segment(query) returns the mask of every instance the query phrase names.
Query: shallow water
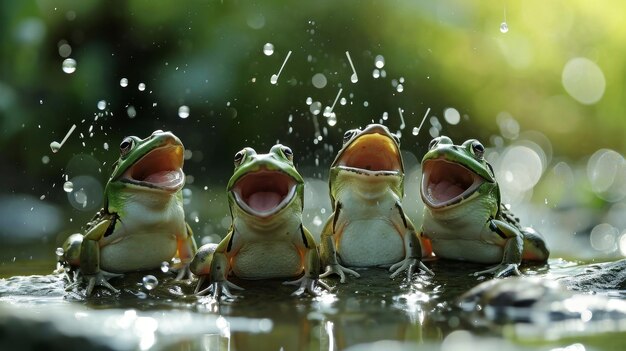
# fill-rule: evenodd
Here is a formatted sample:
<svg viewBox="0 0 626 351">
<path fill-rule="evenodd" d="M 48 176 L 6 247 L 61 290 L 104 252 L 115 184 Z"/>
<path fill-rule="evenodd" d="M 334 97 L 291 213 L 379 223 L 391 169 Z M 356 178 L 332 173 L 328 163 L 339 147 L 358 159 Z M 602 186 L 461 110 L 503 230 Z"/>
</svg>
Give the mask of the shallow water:
<svg viewBox="0 0 626 351">
<path fill-rule="evenodd" d="M 566 350 L 622 349 L 626 342 L 624 337 L 603 338 L 606 328 L 597 333 L 580 333 L 572 339 L 572 330 L 551 330 L 549 335 L 542 336 L 540 331 L 526 332 L 527 338 L 519 340 L 520 330 L 476 323 L 456 306 L 456 299 L 468 290 L 487 279 L 470 275 L 480 269 L 480 265 L 439 260 L 426 263 L 436 275 L 415 274 L 413 282 L 408 283 L 406 277 L 391 279 L 384 269 L 360 269 L 361 277 L 340 285 L 336 279 L 326 279 L 333 289 L 316 297 L 291 297 L 294 286 L 283 286 L 280 281 L 236 281 L 247 290 L 238 293 L 235 300 L 216 301 L 210 297 L 196 297 L 191 295 L 196 282 L 178 282 L 168 273 L 151 272 L 160 282 L 154 289 L 149 289 L 141 282 L 145 273 L 133 273 L 112 282 L 123 291 L 117 295 L 100 289 L 91 297 L 85 298 L 80 290 L 65 292 L 65 283 L 60 275 L 16 276 L 0 280 L 0 332 L 9 330 L 7 325 L 21 325 L 21 332 L 12 334 L 13 338 L 1 338 L 5 343 L 22 340 L 21 347 L 37 340 L 40 344 L 75 345 L 67 342 L 80 336 L 86 339 L 91 348 L 122 350 L 146 349 L 157 350 L 301 350 L 385 349 L 392 350 L 415 349 L 416 345 L 425 350 L 447 350 L 464 349 L 468 342 L 486 350 L 500 350 L 551 349 L 581 344 L 583 348 L 571 348 Z M 588 294 L 590 285 L 579 275 L 609 270 L 604 267 L 552 259 L 547 266 L 527 266 L 522 271 L 527 275 L 562 281 L 568 288 Z M 605 282 L 605 288 L 598 290 L 599 280 L 595 279 L 594 289 L 603 296 L 625 298 L 626 291 L 622 285 Z M 38 323 L 52 323 L 56 332 L 32 336 L 41 327 Z M 615 330 L 625 332 L 626 325 L 616 325 Z M 520 325 L 528 329 L 533 325 Z"/>
</svg>

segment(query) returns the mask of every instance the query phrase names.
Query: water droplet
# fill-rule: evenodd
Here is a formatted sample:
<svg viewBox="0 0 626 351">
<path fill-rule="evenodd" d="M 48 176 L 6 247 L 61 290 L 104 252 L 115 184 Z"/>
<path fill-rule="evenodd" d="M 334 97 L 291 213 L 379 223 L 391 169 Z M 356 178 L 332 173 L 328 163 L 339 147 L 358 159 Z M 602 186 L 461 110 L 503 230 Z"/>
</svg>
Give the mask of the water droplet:
<svg viewBox="0 0 626 351">
<path fill-rule="evenodd" d="M 155 276 L 151 275 L 145 275 L 142 280 L 144 288 L 148 290 L 152 290 L 157 287 L 159 283 L 157 278 Z"/>
<path fill-rule="evenodd" d="M 58 46 L 58 52 L 60 56 L 66 58 L 71 54 L 72 50 L 71 46 L 65 42 Z"/>
<path fill-rule="evenodd" d="M 378 69 L 374 69 L 372 74 L 373 78 L 377 79 L 378 78 L 380 77 L 380 70 Z"/>
<path fill-rule="evenodd" d="M 306 101 L 305 101 L 307 105 L 311 105 L 312 103 L 313 102 L 311 97 L 307 97 Z"/>
<path fill-rule="evenodd" d="M 310 107 L 310 112 L 316 115 L 320 113 L 321 109 L 322 106 L 320 102 L 316 101 L 312 103 Z"/>
<path fill-rule="evenodd" d="M 318 216 L 316 215 L 313 220 L 312 223 L 312 224 L 316 226 L 320 226 L 322 223 L 322 219 Z"/>
<path fill-rule="evenodd" d="M 132 118 L 136 117 L 137 113 L 135 107 L 131 105 L 132 106 L 128 106 L 127 111 L 127 115 L 130 117 L 128 118 Z"/>
<path fill-rule="evenodd" d="M 178 116 L 183 119 L 189 117 L 190 113 L 190 110 L 188 106 L 184 105 L 183 105 L 179 107 L 178 112 Z"/>
<path fill-rule="evenodd" d="M 73 183 L 70 181 L 66 181 L 63 186 L 63 190 L 68 193 L 73 191 Z"/>
<path fill-rule="evenodd" d="M 502 22 L 500 25 L 500 29 L 501 33 L 507 33 L 509 29 L 508 26 L 509 25 L 505 22 Z"/>
<path fill-rule="evenodd" d="M 404 77 L 400 77 L 399 80 L 400 83 L 404 83 L 405 80 Z"/>
<path fill-rule="evenodd" d="M 267 56 L 271 56 L 274 52 L 274 45 L 270 43 L 266 43 L 263 47 L 263 53 Z"/>
<path fill-rule="evenodd" d="M 375 58 L 375 64 L 376 68 L 380 69 L 384 67 L 385 63 L 385 60 L 383 56 L 381 55 L 377 55 Z"/>
<path fill-rule="evenodd" d="M 144 91 L 146 87 L 145 83 L 139 83 L 138 86 L 138 90 L 140 91 Z"/>
<path fill-rule="evenodd" d="M 126 78 L 121 78 L 120 81 L 120 86 L 123 87 L 127 87 L 128 85 L 128 79 Z"/>
<path fill-rule="evenodd" d="M 182 192 L 183 198 L 183 204 L 186 205 L 190 204 L 191 202 L 192 194 L 192 190 L 188 188 L 184 188 Z"/>
<path fill-rule="evenodd" d="M 64 73 L 70 74 L 74 73 L 76 71 L 77 61 L 71 58 L 66 58 L 62 63 L 62 69 Z"/>
<path fill-rule="evenodd" d="M 55 141 L 54 141 L 50 143 L 50 147 L 52 152 L 54 153 L 58 152 L 61 147 L 61 144 Z"/>
<path fill-rule="evenodd" d="M 324 88 L 327 84 L 327 79 L 324 74 L 320 73 L 316 73 L 312 78 L 312 82 L 313 86 L 319 89 L 320 89 Z"/>
<path fill-rule="evenodd" d="M 419 134 L 419 129 L 418 127 L 414 127 L 412 131 L 412 134 L 415 136 Z"/>
<path fill-rule="evenodd" d="M 49 156 L 45 155 L 42 158 L 42 163 L 44 164 L 48 164 L 50 160 Z"/>
<path fill-rule="evenodd" d="M 444 111 L 444 118 L 449 124 L 454 125 L 458 124 L 460 121 L 460 113 L 454 108 L 446 108 Z"/>
<path fill-rule="evenodd" d="M 363 104 L 364 107 L 368 107 L 369 105 L 368 101 L 364 101 Z"/>
<path fill-rule="evenodd" d="M 163 273 L 167 273 L 170 269 L 170 264 L 166 261 L 165 261 L 161 263 L 161 270 Z"/>
<path fill-rule="evenodd" d="M 340 105 L 346 105 L 347 101 L 345 97 L 344 99 L 343 96 L 340 100 Z"/>
<path fill-rule="evenodd" d="M 327 119 L 327 122 L 330 127 L 335 126 L 337 122 L 336 114 L 334 113 L 330 113 L 330 115 Z"/>
<path fill-rule="evenodd" d="M 64 249 L 60 247 L 57 247 L 55 251 L 56 256 L 61 257 L 64 255 Z"/>
<path fill-rule="evenodd" d="M 277 84 L 278 76 L 279 75 L 274 74 L 271 76 L 270 83 L 274 85 Z"/>
<path fill-rule="evenodd" d="M 383 120 L 387 120 L 388 118 L 388 112 L 383 112 L 382 117 Z"/>
<path fill-rule="evenodd" d="M 82 206 L 84 209 L 87 205 L 87 201 L 88 199 L 87 194 L 83 188 L 82 188 L 75 192 L 74 193 L 74 197 L 76 202 Z M 65 189 L 65 184 L 64 187 Z"/>
<path fill-rule="evenodd" d="M 396 88 L 398 92 L 403 92 L 404 89 L 403 84 L 398 84 Z"/>
<path fill-rule="evenodd" d="M 104 142 L 103 146 L 104 150 L 108 150 L 109 148 L 109 146 L 107 142 Z"/>
<path fill-rule="evenodd" d="M 99 100 L 97 104 L 97 108 L 100 110 L 105 110 L 107 103 L 105 100 Z"/>
</svg>

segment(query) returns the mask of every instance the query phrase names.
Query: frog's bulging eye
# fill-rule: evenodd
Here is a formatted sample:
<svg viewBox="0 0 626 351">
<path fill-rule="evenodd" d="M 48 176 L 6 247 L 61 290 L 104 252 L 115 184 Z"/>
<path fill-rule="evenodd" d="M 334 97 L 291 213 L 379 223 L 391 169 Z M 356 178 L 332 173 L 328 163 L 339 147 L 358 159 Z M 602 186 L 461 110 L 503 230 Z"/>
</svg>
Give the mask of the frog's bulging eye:
<svg viewBox="0 0 626 351">
<path fill-rule="evenodd" d="M 291 161 L 293 160 L 293 151 L 288 147 L 283 147 L 283 149 L 282 150 L 284 155 Z"/>
<path fill-rule="evenodd" d="M 245 154 L 245 150 L 240 150 L 242 151 L 237 152 L 234 157 L 234 162 L 235 166 L 239 166 L 243 159 Z"/>
<path fill-rule="evenodd" d="M 357 132 L 356 128 L 345 132 L 343 138 L 343 142 L 344 144 L 348 142 Z"/>
<path fill-rule="evenodd" d="M 439 138 L 435 138 L 431 140 L 428 147 L 429 149 L 433 149 L 435 147 L 439 144 L 439 140 L 441 140 Z"/>
<path fill-rule="evenodd" d="M 128 137 L 121 142 L 120 147 L 120 152 L 122 156 L 124 156 L 128 154 L 132 149 L 134 146 L 134 141 L 132 138 Z"/>
<path fill-rule="evenodd" d="M 474 156 L 479 159 L 483 158 L 484 153 L 485 149 L 483 145 L 478 141 L 473 141 L 471 144 L 471 151 Z"/>
</svg>

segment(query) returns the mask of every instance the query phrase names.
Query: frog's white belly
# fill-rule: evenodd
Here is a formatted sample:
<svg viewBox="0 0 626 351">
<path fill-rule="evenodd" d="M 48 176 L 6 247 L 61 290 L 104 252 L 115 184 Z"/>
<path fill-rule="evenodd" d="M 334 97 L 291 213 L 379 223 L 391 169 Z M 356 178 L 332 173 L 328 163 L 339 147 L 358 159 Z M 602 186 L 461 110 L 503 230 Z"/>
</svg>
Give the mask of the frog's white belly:
<svg viewBox="0 0 626 351">
<path fill-rule="evenodd" d="M 285 241 L 258 241 L 245 244 L 232 259 L 232 271 L 237 277 L 245 279 L 261 279 L 287 277 L 295 277 L 301 274 L 303 270 L 303 263 L 300 254 L 296 248 L 291 242 Z"/>
<path fill-rule="evenodd" d="M 448 259 L 461 260 L 483 263 L 496 263 L 501 262 L 503 255 L 503 247 L 506 241 L 490 230 L 487 223 L 490 215 L 489 206 L 484 204 L 483 200 L 479 199 L 466 202 L 464 206 L 460 206 L 443 211 L 435 212 L 426 210 L 422 230 L 424 235 L 431 239 L 433 252 L 439 257 Z"/>
<path fill-rule="evenodd" d="M 480 263 L 497 263 L 502 261 L 503 253 L 503 247 L 487 242 L 477 240 L 445 239 L 440 240 L 436 239 L 431 240 L 433 251 L 439 257 L 449 259 L 475 262 Z"/>
<path fill-rule="evenodd" d="M 351 221 L 345 225 L 338 244 L 338 254 L 343 264 L 349 266 L 357 267 L 380 266 L 392 265 L 405 257 L 404 244 L 401 236 L 391 222 L 378 218 Z"/>
<path fill-rule="evenodd" d="M 145 270 L 152 269 L 159 267 L 163 261 L 168 261 L 175 256 L 177 248 L 177 241 L 174 232 L 166 233 L 156 231 L 147 233 L 135 233 L 132 235 L 125 236 L 119 241 L 100 248 L 100 265 L 103 270 L 113 272 L 124 272 Z"/>
</svg>

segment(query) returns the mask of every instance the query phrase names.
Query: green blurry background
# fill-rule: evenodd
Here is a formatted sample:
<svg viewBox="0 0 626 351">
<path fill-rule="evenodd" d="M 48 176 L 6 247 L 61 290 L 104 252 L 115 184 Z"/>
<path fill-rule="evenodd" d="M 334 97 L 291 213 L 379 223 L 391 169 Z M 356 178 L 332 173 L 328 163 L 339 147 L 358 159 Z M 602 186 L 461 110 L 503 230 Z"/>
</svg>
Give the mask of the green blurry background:
<svg viewBox="0 0 626 351">
<path fill-rule="evenodd" d="M 626 49 L 626 3 L 577 1 L 194 1 L 0 1 L 0 161 L 5 181 L 0 194 L 0 275 L 49 272 L 54 265 L 54 250 L 70 233 L 77 232 L 101 205 L 103 187 L 124 135 L 148 136 L 155 129 L 171 130 L 181 138 L 188 150 L 185 170 L 189 177 L 185 193 L 187 214 L 200 242 L 217 241 L 229 223 L 224 187 L 232 171 L 232 155 L 246 145 L 265 152 L 278 141 L 293 147 L 299 169 L 307 179 L 305 223 L 315 232 L 329 213 L 325 179 L 344 130 L 380 121 L 401 134 L 407 169 L 407 206 L 418 223 L 421 209 L 418 192 L 419 161 L 431 137 L 445 133 L 459 143 L 468 138 L 479 138 L 488 147 L 506 198 L 526 223 L 542 229 L 556 256 L 577 259 L 612 259 L 626 254 L 626 115 L 625 111 Z M 73 124 L 78 126 L 58 153 L 51 153 L 50 142 L 61 141 Z M 331 126 L 322 111 L 332 104 L 341 88 L 341 95 L 333 110 L 338 123 Z M 77 62 L 73 74 L 62 71 L 63 61 L 70 58 Z M 269 83 L 290 51 L 290 56 L 275 86 Z M 418 136 L 412 133 L 429 107 L 431 112 Z M 350 53 L 359 81 L 353 84 L 346 50 Z M 189 117 L 179 117 L 179 107 L 188 106 Z M 69 193 L 62 188 L 67 179 L 75 185 Z M 384 57 L 384 67 L 374 65 L 378 55 Z M 273 53 L 263 51 L 265 43 L 272 43 Z M 406 124 L 402 130 L 399 108 Z M 507 30 L 500 29 L 506 15 Z"/>
</svg>

